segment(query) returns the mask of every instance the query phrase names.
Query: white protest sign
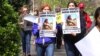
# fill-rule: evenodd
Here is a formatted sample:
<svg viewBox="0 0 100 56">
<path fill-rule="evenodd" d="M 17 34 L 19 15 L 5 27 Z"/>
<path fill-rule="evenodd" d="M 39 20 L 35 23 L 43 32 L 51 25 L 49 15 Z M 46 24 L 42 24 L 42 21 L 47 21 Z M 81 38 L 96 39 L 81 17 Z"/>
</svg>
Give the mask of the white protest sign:
<svg viewBox="0 0 100 56">
<path fill-rule="evenodd" d="M 98 29 L 96 28 L 98 27 L 94 27 L 87 35 L 88 36 L 86 36 L 81 40 L 75 44 L 78 49 L 82 55 L 83 56 L 100 56 L 100 33 Z"/>
<path fill-rule="evenodd" d="M 36 17 L 32 15 L 26 15 L 24 18 L 24 20 L 28 21 L 32 23 L 34 23 L 36 21 Z"/>
<path fill-rule="evenodd" d="M 62 25 L 63 29 L 63 34 L 77 33 L 80 33 L 81 32 L 80 25 L 80 17 L 79 8 L 62 8 L 61 10 L 63 22 L 63 27 Z"/>
<path fill-rule="evenodd" d="M 39 27 L 41 28 L 40 33 L 40 37 L 56 37 L 56 32 L 55 34 L 56 26 L 56 14 L 53 12 L 44 12 L 40 13 L 40 22 L 41 26 Z"/>
</svg>

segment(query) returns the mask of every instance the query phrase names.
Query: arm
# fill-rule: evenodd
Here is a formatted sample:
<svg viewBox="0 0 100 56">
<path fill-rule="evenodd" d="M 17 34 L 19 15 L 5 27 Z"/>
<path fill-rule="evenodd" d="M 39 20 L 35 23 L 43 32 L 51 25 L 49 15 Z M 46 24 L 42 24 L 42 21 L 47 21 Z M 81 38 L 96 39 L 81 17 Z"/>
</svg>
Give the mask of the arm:
<svg viewBox="0 0 100 56">
<path fill-rule="evenodd" d="M 88 14 L 86 12 L 85 14 L 86 26 L 87 32 L 89 30 L 92 24 L 92 22 Z"/>
<path fill-rule="evenodd" d="M 81 33 L 80 33 L 76 35 L 77 39 L 77 41 L 78 41 L 84 37 L 86 33 L 86 25 L 85 16 L 84 18 L 83 14 L 80 13 L 80 23 L 81 29 Z"/>
<path fill-rule="evenodd" d="M 20 15 L 18 21 L 19 27 L 22 28 L 24 27 L 24 22 L 23 17 L 24 16 Z"/>
<path fill-rule="evenodd" d="M 37 35 L 39 35 L 38 24 L 34 23 L 32 27 L 32 31 L 33 35 L 39 36 Z"/>
</svg>

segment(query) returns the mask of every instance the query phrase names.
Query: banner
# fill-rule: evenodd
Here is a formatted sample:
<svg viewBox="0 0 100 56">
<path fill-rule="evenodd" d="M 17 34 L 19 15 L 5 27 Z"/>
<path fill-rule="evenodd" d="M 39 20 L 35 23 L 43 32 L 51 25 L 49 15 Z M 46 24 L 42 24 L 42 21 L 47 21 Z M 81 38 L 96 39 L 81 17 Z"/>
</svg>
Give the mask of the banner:
<svg viewBox="0 0 100 56">
<path fill-rule="evenodd" d="M 100 33 L 98 29 L 96 28 L 98 27 L 94 27 L 83 39 L 76 43 L 75 44 L 78 49 L 82 55 L 83 56 L 100 56 Z"/>
<path fill-rule="evenodd" d="M 56 16 L 54 12 L 43 12 L 45 13 L 41 12 L 40 15 L 40 37 L 56 37 L 56 32 L 55 34 L 56 26 Z"/>
<path fill-rule="evenodd" d="M 63 34 L 77 33 L 80 33 L 81 32 L 80 25 L 80 17 L 79 8 L 62 8 L 61 10 L 63 22 Z"/>
</svg>

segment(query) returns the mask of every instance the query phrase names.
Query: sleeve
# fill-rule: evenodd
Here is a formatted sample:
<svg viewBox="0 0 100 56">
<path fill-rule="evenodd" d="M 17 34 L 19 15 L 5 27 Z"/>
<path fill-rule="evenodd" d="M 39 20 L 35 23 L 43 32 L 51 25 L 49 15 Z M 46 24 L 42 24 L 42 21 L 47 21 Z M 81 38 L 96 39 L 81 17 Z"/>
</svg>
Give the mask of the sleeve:
<svg viewBox="0 0 100 56">
<path fill-rule="evenodd" d="M 78 41 L 84 37 L 86 33 L 86 23 L 85 18 L 82 13 L 81 15 L 80 13 L 80 23 L 81 29 L 81 33 L 77 34 L 76 37 L 77 37 L 77 41 Z"/>
<path fill-rule="evenodd" d="M 36 36 L 38 36 L 39 35 L 38 24 L 34 23 L 32 27 L 32 34 Z"/>
<path fill-rule="evenodd" d="M 92 22 L 88 14 L 85 14 L 86 26 L 87 30 L 88 29 L 91 27 L 92 23 Z"/>
<path fill-rule="evenodd" d="M 25 23 L 23 19 L 24 16 L 23 15 L 19 15 L 18 22 L 18 24 L 20 28 L 24 28 L 25 25 L 23 24 Z"/>
</svg>

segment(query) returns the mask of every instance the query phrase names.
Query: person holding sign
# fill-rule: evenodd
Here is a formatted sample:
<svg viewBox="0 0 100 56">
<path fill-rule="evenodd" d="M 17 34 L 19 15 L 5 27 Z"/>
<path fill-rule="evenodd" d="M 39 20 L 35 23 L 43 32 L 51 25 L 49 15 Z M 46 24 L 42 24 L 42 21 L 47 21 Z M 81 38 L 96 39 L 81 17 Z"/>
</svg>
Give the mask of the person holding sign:
<svg viewBox="0 0 100 56">
<path fill-rule="evenodd" d="M 36 52 L 37 52 L 37 56 L 54 56 L 54 47 L 55 47 L 56 38 L 55 38 L 56 36 L 54 37 L 49 36 L 49 37 L 42 37 L 45 35 L 41 36 L 41 34 L 45 33 L 45 32 L 40 33 L 41 30 L 47 31 L 43 29 L 49 29 L 50 30 L 51 29 L 51 26 L 49 24 L 50 21 L 48 22 L 48 19 L 47 19 L 49 17 L 43 18 L 42 19 L 40 18 L 40 21 L 39 22 L 41 22 L 40 24 L 43 24 L 42 26 L 43 26 L 42 28 L 40 27 L 41 25 L 38 24 L 37 25 L 33 25 L 35 27 L 33 28 L 33 33 L 35 35 L 38 37 L 36 39 L 35 41 L 37 41 L 35 42 L 36 43 Z M 41 7 L 41 12 L 45 13 L 46 12 L 46 13 L 51 11 L 51 7 L 49 5 L 46 4 L 46 5 L 44 5 Z M 57 34 L 55 33 L 55 35 Z M 41 21 L 43 21 L 41 22 Z M 41 16 L 41 15 L 40 15 Z M 43 15 L 44 16 L 44 15 Z M 42 23 L 43 22 L 43 23 Z M 55 22 L 56 23 L 56 22 Z M 50 33 L 49 33 L 50 34 Z"/>
<path fill-rule="evenodd" d="M 23 55 L 25 56 L 30 55 L 30 43 L 31 37 L 32 23 L 28 21 L 23 20 L 25 19 L 23 18 L 29 14 L 29 10 L 27 5 L 23 5 L 20 10 L 20 14 L 18 22 L 20 29 L 20 31 L 22 39 L 22 43 Z"/>
<path fill-rule="evenodd" d="M 64 39 L 65 48 L 67 56 L 77 56 L 76 53 L 76 48 L 74 44 L 75 42 L 75 36 L 72 34 L 65 34 L 63 35 Z M 72 2 L 72 1 L 68 3 L 67 7 L 69 8 L 73 8 L 77 7 L 77 6 L 76 2 Z M 71 16 L 67 17 L 70 18 L 70 17 Z M 67 23 L 67 22 L 66 21 L 66 23 Z"/>
<path fill-rule="evenodd" d="M 100 7 L 98 7 L 95 12 L 95 16 L 94 14 L 95 20 L 95 25 L 100 33 Z"/>
<path fill-rule="evenodd" d="M 100 56 L 100 47 L 99 49 L 100 45 L 100 7 L 98 7 L 95 12 L 94 16 L 95 20 L 94 18 L 95 22 L 95 25 L 89 33 L 82 39 L 76 43 L 75 44 L 79 51 L 81 52 L 82 56 Z"/>
<path fill-rule="evenodd" d="M 84 18 L 80 13 L 80 20 L 79 18 L 80 22 L 80 25 L 79 25 L 81 29 L 81 33 L 75 33 L 73 32 L 68 34 L 64 34 L 64 38 L 65 48 L 67 55 L 68 56 L 79 56 L 80 53 L 79 52 L 75 46 L 75 44 L 74 46 L 75 42 L 79 41 L 79 39 L 83 37 L 85 33 L 85 31 L 84 33 L 85 29 L 84 25 L 85 27 L 85 22 Z M 70 1 L 72 2 L 69 2 L 67 7 L 70 9 L 78 8 L 77 7 L 77 5 L 75 1 Z M 71 14 L 66 18 L 68 18 L 68 19 L 67 24 L 68 22 L 69 21 L 71 21 L 71 22 L 69 22 L 71 25 L 72 26 L 73 25 L 77 25 L 73 23 L 72 23 L 71 19 L 70 15 L 71 15 Z M 75 20 L 77 19 L 76 17 Z M 74 19 L 73 18 L 73 20 L 74 20 Z M 67 26 L 68 26 L 69 25 L 67 25 Z"/>
</svg>

